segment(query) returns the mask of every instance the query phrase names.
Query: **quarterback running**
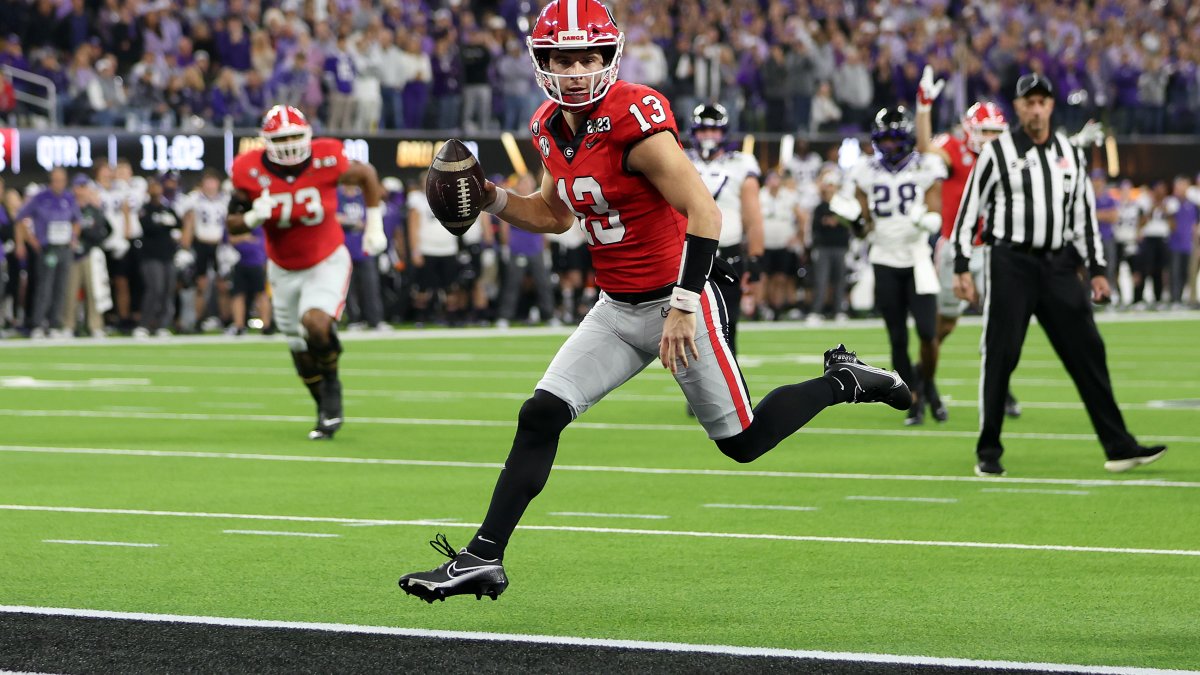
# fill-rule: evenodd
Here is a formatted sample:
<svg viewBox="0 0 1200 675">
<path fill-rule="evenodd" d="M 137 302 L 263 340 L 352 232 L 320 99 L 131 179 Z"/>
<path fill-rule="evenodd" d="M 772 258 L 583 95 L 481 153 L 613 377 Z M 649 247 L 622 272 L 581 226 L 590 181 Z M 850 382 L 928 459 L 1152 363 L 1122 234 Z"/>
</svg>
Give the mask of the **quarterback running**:
<svg viewBox="0 0 1200 675">
<path fill-rule="evenodd" d="M 553 0 L 542 11 L 527 42 L 538 82 L 549 98 L 531 118 L 530 132 L 544 167 L 540 190 L 524 196 L 486 185 L 485 210 L 528 232 L 557 233 L 581 226 L 593 259 L 600 298 L 560 349 L 518 415 L 514 440 L 481 527 L 465 548 L 457 551 L 439 534 L 433 544 L 449 560 L 432 570 L 405 574 L 398 583 L 403 590 L 429 602 L 456 595 L 497 596 L 509 586 L 502 558 L 519 520 L 549 478 L 561 432 L 577 417 L 656 360 L 673 375 L 700 422 L 722 453 L 739 462 L 750 462 L 767 452 L 827 407 L 837 403 L 880 401 L 902 410 L 911 405 L 910 391 L 896 374 L 865 365 L 841 345 L 825 353 L 824 376 L 772 390 L 755 408 L 724 335 L 728 311 L 710 278 L 721 230 L 720 210 L 681 147 L 667 98 L 652 88 L 616 79 L 625 37 L 604 5 L 596 0 Z"/>
</svg>

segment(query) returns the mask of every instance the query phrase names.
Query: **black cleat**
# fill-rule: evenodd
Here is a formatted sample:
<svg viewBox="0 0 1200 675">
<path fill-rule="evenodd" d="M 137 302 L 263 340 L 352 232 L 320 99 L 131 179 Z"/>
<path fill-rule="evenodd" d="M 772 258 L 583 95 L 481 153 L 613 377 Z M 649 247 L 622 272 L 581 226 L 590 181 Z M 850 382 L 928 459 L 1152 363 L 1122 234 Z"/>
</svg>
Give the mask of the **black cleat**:
<svg viewBox="0 0 1200 675">
<path fill-rule="evenodd" d="M 975 475 L 981 477 L 1002 477 L 1007 474 L 998 460 L 980 460 L 974 468 Z"/>
<path fill-rule="evenodd" d="M 1010 392 L 1006 394 L 1004 411 L 1006 416 L 1010 418 L 1020 418 L 1022 411 L 1020 404 Z"/>
<path fill-rule="evenodd" d="M 1109 458 L 1103 466 L 1107 471 L 1117 473 L 1127 471 L 1136 467 L 1149 464 L 1158 460 L 1164 455 L 1167 449 L 1166 445 L 1157 445 L 1149 447 L 1137 446 L 1132 450 Z"/>
<path fill-rule="evenodd" d="M 855 403 L 876 402 L 883 402 L 898 410 L 908 410 L 913 404 L 912 396 L 908 387 L 896 373 L 869 366 L 858 359 L 855 353 L 847 350 L 843 344 L 824 352 L 825 375 L 833 375 L 844 372 L 853 383 L 854 389 L 851 393 L 851 401 Z M 844 381 L 834 377 L 842 386 L 848 386 L 849 382 Z"/>
<path fill-rule="evenodd" d="M 405 574 L 398 582 L 401 589 L 430 603 L 456 595 L 475 595 L 477 599 L 487 596 L 494 600 L 506 589 L 509 583 L 500 560 L 486 560 L 469 553 L 465 548 L 456 553 L 443 534 L 438 534 L 430 543 L 438 552 L 448 557 L 449 561 L 430 571 Z"/>
<path fill-rule="evenodd" d="M 342 389 L 340 380 L 333 378 L 325 378 L 321 383 L 321 398 L 318 408 L 317 422 L 313 430 L 309 432 L 308 439 L 313 440 L 331 440 L 343 424 L 342 405 Z"/>
<path fill-rule="evenodd" d="M 942 400 L 934 382 L 931 380 L 925 384 L 925 393 L 932 416 L 939 423 L 945 423 L 948 419 L 948 411 Z"/>
</svg>

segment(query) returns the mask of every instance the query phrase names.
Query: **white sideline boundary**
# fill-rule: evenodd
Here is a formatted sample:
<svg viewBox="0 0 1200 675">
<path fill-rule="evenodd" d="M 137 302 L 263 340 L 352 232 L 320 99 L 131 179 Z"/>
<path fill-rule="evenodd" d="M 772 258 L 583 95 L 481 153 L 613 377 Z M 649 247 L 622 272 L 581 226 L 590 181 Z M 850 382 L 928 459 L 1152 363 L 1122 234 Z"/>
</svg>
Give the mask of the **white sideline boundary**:
<svg viewBox="0 0 1200 675">
<path fill-rule="evenodd" d="M 951 541 L 793 535 L 762 533 L 747 533 L 548 525 L 518 525 L 518 530 L 602 534 L 635 535 L 657 537 L 680 537 L 710 539 L 755 540 L 846 544 L 879 545 L 1054 552 L 1200 557 L 1200 550 L 1133 548 L 990 542 Z M 336 523 L 352 525 L 434 526 L 477 529 L 478 523 L 452 523 L 443 521 L 368 519 L 337 517 L 220 513 L 34 505 L 0 504 L 0 511 L 48 512 L 99 515 L 122 515 L 247 520 Z"/>
<path fill-rule="evenodd" d="M 1120 666 L 1093 666 L 1073 664 L 1041 663 L 865 653 L 699 644 L 547 635 L 456 631 L 314 622 L 284 621 L 64 608 L 0 605 L 0 613 L 99 619 L 191 624 L 237 628 L 266 628 L 320 631 L 334 633 L 380 635 L 451 640 L 469 640 L 638 650 L 794 659 L 817 659 L 831 661 L 930 666 L 979 669 L 1001 669 L 1061 673 L 1085 673 L 1107 675 L 1181 675 L 1192 671 Z"/>
<path fill-rule="evenodd" d="M 116 542 L 112 541 L 80 540 L 54 539 L 43 539 L 43 543 L 78 545 L 105 546 L 110 547 L 154 548 L 161 546 L 155 543 Z"/>
<path fill-rule="evenodd" d="M 994 486 L 999 482 L 1010 484 L 1056 485 L 1088 487 L 1117 487 L 1200 488 L 1200 482 L 1168 481 L 1153 479 L 1091 479 L 1018 477 L 988 478 L 967 475 L 959 476 L 891 474 L 865 474 L 719 469 L 693 469 L 555 464 L 554 471 L 569 471 L 663 475 L 859 480 L 980 483 Z M 0 445 L 0 452 L 47 454 L 122 456 L 166 458 L 217 459 L 241 461 L 263 461 L 437 467 L 496 470 L 504 467 L 500 462 L 480 462 L 332 456 L 291 455 L 101 448 Z"/>
<path fill-rule="evenodd" d="M 133 410 L 85 410 L 13 409 L 0 409 L 0 417 L 85 418 L 214 421 L 254 423 L 298 423 L 308 425 L 312 424 L 312 416 L 289 415 L 157 412 Z M 977 439 L 977 431 L 963 431 L 892 429 L 871 429 L 828 427 L 802 427 L 797 433 L 807 435 L 863 436 L 916 438 L 923 437 Z M 473 427 L 514 429 L 516 422 L 510 419 L 499 420 L 380 417 L 347 417 L 345 423 L 375 425 Z M 699 424 L 646 424 L 583 422 L 577 421 L 570 424 L 569 429 L 602 430 L 688 432 L 699 435 L 704 430 Z M 1004 437 L 1035 440 L 1080 441 L 1098 443 L 1095 434 L 1065 433 L 1007 432 Z M 1166 443 L 1200 443 L 1200 437 L 1186 436 L 1148 435 L 1141 437 L 1146 441 L 1158 441 Z"/>
</svg>

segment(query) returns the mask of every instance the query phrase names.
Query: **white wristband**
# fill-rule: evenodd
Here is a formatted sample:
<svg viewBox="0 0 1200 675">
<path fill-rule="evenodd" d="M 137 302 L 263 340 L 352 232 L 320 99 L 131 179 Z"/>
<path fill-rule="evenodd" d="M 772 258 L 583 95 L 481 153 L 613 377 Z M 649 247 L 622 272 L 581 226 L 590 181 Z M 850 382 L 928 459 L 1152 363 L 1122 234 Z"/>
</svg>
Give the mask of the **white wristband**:
<svg viewBox="0 0 1200 675">
<path fill-rule="evenodd" d="M 931 112 L 932 106 L 932 102 L 927 104 L 919 102 L 916 102 L 915 109 L 918 114 Z"/>
<path fill-rule="evenodd" d="M 927 232 L 932 233 L 940 231 L 942 224 L 942 218 L 940 214 L 933 212 L 928 212 L 921 216 L 918 222 L 918 227 Z"/>
<path fill-rule="evenodd" d="M 497 215 L 501 213 L 507 205 L 509 197 L 508 191 L 504 189 L 498 188 L 496 190 L 496 196 L 492 203 L 484 207 L 483 210 L 493 215 Z"/>
<path fill-rule="evenodd" d="M 377 231 L 383 234 L 383 210 L 382 206 L 374 206 L 365 208 L 365 231 Z"/>
<path fill-rule="evenodd" d="M 671 307 L 690 313 L 694 313 L 698 311 L 701 297 L 699 293 L 677 286 L 674 289 L 669 303 Z"/>
<path fill-rule="evenodd" d="M 252 209 L 243 213 L 243 221 L 245 226 L 249 229 L 256 229 L 265 219 L 261 215 Z"/>
</svg>

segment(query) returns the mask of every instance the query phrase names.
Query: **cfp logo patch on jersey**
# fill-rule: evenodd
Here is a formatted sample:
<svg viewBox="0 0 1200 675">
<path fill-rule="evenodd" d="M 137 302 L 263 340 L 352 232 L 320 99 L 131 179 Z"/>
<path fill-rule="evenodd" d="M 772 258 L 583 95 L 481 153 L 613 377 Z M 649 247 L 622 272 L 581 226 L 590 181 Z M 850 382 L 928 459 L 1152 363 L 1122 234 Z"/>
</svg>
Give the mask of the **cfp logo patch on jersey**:
<svg viewBox="0 0 1200 675">
<path fill-rule="evenodd" d="M 532 135 L 537 136 L 540 130 L 540 120 L 533 120 L 530 130 Z"/>
<path fill-rule="evenodd" d="M 271 185 L 271 180 L 268 176 L 259 174 L 257 177 L 257 181 L 262 188 L 267 188 Z M 256 174 L 258 170 L 252 170 L 252 175 Z"/>
<path fill-rule="evenodd" d="M 550 153 L 550 144 L 548 138 L 544 136 L 539 136 L 538 143 L 539 143 L 539 147 L 543 156 L 548 158 Z"/>
</svg>

